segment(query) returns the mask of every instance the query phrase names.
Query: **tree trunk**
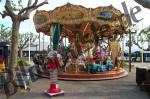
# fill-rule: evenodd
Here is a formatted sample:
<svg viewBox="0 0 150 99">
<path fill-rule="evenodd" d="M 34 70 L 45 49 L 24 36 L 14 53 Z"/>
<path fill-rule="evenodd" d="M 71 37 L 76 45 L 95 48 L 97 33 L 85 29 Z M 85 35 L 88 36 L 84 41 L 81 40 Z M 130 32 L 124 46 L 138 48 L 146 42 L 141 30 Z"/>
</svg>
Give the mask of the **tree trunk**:
<svg viewBox="0 0 150 99">
<path fill-rule="evenodd" d="M 18 39 L 20 24 L 21 22 L 19 20 L 15 19 L 16 20 L 11 20 L 13 21 L 12 28 L 12 35 L 11 48 L 11 52 L 10 61 L 9 68 L 12 72 L 13 74 L 11 79 L 14 79 L 16 74 L 15 73 L 15 67 L 17 67 L 17 63 L 18 49 Z"/>
</svg>

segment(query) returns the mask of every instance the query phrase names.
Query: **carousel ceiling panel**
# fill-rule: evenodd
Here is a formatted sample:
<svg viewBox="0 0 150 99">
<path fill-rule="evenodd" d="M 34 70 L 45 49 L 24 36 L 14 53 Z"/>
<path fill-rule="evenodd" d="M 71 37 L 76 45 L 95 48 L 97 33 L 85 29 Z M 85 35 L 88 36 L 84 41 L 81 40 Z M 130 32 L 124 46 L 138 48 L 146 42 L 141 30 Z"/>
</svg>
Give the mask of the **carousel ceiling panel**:
<svg viewBox="0 0 150 99">
<path fill-rule="evenodd" d="M 63 6 L 59 7 L 58 7 L 55 9 L 51 11 L 49 11 L 50 19 L 50 23 L 54 23 L 67 24 L 78 24 L 78 23 L 83 21 L 84 20 L 89 17 L 88 13 L 90 13 L 88 9 L 82 6 L 78 5 L 73 5 L 69 3 Z"/>
<path fill-rule="evenodd" d="M 120 16 L 122 13 L 120 11 L 111 6 L 105 7 L 99 7 L 94 9 L 90 8 L 86 8 L 82 6 L 78 5 L 74 5 L 67 3 L 69 4 L 63 5 L 65 6 L 59 7 L 57 8 L 52 11 L 49 11 L 50 19 L 50 23 L 54 23 L 67 24 L 81 24 L 81 23 L 86 21 L 97 22 L 100 24 L 107 24 L 105 23 L 111 24 L 111 23 L 116 21 L 119 15 Z"/>
</svg>

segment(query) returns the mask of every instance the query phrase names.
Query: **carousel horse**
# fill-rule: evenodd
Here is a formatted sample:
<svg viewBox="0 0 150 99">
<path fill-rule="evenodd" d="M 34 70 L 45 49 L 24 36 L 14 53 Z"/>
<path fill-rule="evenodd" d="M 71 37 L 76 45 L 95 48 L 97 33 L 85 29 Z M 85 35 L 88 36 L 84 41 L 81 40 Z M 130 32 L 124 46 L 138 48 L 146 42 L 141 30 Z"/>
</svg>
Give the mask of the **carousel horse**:
<svg viewBox="0 0 150 99">
<path fill-rule="evenodd" d="M 80 71 L 78 70 L 78 66 L 82 66 L 80 65 L 85 66 L 85 59 L 83 55 L 79 55 L 76 60 L 76 58 L 73 58 L 69 57 L 68 61 L 65 66 L 65 72 L 66 72 L 68 67 L 73 64 L 74 65 L 76 66 L 76 72 Z"/>
<path fill-rule="evenodd" d="M 61 68 L 64 64 L 63 59 L 60 53 L 57 53 L 58 61 Z"/>
<path fill-rule="evenodd" d="M 117 67 L 117 71 L 120 67 L 121 63 L 121 57 L 119 56 L 118 55 L 115 59 L 115 66 Z"/>
<path fill-rule="evenodd" d="M 76 60 L 77 71 L 79 71 L 79 66 L 81 66 L 85 67 L 85 62 L 86 60 L 83 54 L 82 54 L 78 56 Z"/>
<path fill-rule="evenodd" d="M 66 72 L 68 67 L 70 66 L 72 62 L 71 57 L 72 57 L 70 52 L 68 53 L 67 54 L 65 58 L 64 63 L 65 72 Z"/>
<path fill-rule="evenodd" d="M 71 58 L 69 58 L 65 66 L 65 72 L 66 72 L 68 67 L 70 66 L 72 62 Z"/>
</svg>

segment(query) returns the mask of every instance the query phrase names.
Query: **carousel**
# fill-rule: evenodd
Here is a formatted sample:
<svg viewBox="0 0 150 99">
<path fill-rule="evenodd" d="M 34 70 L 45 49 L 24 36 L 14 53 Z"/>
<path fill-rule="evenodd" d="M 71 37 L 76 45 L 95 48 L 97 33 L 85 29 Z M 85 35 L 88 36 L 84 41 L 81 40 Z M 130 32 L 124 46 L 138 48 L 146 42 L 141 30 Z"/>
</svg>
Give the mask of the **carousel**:
<svg viewBox="0 0 150 99">
<path fill-rule="evenodd" d="M 87 8 L 79 5 L 74 5 L 69 3 L 63 6 L 58 7 L 53 10 L 47 11 L 41 10 L 37 10 L 35 14 L 33 19 L 37 33 L 41 32 L 50 37 L 50 45 L 47 53 L 52 50 L 56 52 L 58 57 L 59 66 L 58 70 L 59 72 L 58 79 L 69 80 L 102 80 L 120 78 L 128 75 L 127 70 L 123 69 L 121 57 L 121 50 L 120 43 L 115 38 L 121 36 L 126 33 L 128 24 L 128 17 L 112 6 L 112 5 L 104 7 L 91 8 Z M 35 57 L 34 62 L 38 69 L 38 75 L 45 77 L 50 77 L 47 68 L 48 62 L 48 58 L 42 56 Z M 68 39 L 68 45 L 66 43 Z"/>
</svg>

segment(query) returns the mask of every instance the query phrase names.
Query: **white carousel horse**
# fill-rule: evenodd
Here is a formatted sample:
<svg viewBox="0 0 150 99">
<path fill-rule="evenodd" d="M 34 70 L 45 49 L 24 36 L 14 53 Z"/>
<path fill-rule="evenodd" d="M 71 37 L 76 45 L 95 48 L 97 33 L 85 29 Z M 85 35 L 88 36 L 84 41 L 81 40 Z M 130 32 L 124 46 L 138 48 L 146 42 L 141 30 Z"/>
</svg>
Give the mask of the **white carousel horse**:
<svg viewBox="0 0 150 99">
<path fill-rule="evenodd" d="M 65 72 L 66 72 L 68 67 L 70 66 L 72 62 L 70 61 L 72 61 L 70 57 L 68 60 L 68 61 L 65 66 Z"/>
<path fill-rule="evenodd" d="M 65 72 L 66 72 L 68 67 L 72 64 L 74 64 L 76 67 L 76 73 L 78 70 L 77 66 L 82 66 L 80 65 L 84 66 L 85 64 L 85 60 L 84 62 L 85 59 L 83 55 L 79 55 L 81 56 L 78 56 L 76 60 L 69 58 L 68 61 L 65 66 Z"/>
</svg>

